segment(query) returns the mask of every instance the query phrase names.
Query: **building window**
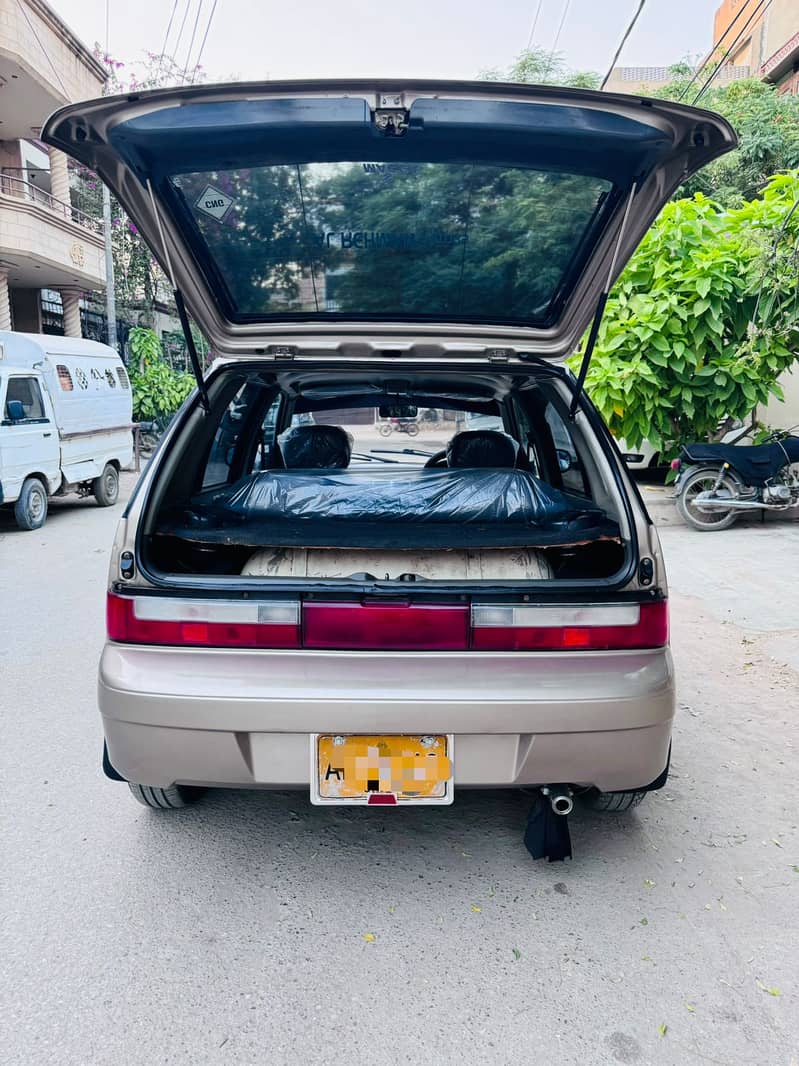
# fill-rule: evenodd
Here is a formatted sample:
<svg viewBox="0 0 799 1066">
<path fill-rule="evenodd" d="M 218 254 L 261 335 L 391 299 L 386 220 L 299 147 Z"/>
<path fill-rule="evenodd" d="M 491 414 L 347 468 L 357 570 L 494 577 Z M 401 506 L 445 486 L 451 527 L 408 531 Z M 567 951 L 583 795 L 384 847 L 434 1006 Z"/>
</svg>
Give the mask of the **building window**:
<svg viewBox="0 0 799 1066">
<path fill-rule="evenodd" d="M 74 387 L 73 381 L 69 369 L 64 365 L 59 364 L 56 368 L 60 386 L 63 391 L 73 391 Z"/>
<path fill-rule="evenodd" d="M 117 373 L 121 387 L 124 389 L 129 389 L 129 383 L 128 376 L 124 367 L 120 366 L 117 369 Z"/>
<path fill-rule="evenodd" d="M 112 389 L 116 387 L 116 380 L 111 370 L 107 369 L 105 372 L 105 376 L 108 384 Z"/>
</svg>

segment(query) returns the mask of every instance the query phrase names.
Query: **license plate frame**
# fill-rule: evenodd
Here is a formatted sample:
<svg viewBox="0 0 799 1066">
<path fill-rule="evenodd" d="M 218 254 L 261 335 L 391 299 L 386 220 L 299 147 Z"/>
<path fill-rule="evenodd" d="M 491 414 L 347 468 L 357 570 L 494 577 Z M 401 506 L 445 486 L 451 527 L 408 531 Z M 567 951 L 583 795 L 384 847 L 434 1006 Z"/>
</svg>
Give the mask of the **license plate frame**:
<svg viewBox="0 0 799 1066">
<path fill-rule="evenodd" d="M 416 806 L 440 805 L 451 805 L 454 800 L 454 734 L 424 734 L 390 733 L 378 734 L 338 733 L 330 731 L 323 733 L 310 733 L 310 801 L 315 806 L 375 806 L 401 808 Z M 437 741 L 443 741 L 445 746 L 444 755 L 449 761 L 450 776 L 444 783 L 443 794 L 424 796 L 402 796 L 398 793 L 365 791 L 360 795 L 341 797 L 322 794 L 321 783 L 322 772 L 319 754 L 319 738 L 343 737 L 345 741 L 388 740 L 414 739 L 420 743 L 423 736 L 431 736 Z M 394 800 L 383 798 L 375 801 L 374 796 L 385 797 L 394 796 Z"/>
</svg>

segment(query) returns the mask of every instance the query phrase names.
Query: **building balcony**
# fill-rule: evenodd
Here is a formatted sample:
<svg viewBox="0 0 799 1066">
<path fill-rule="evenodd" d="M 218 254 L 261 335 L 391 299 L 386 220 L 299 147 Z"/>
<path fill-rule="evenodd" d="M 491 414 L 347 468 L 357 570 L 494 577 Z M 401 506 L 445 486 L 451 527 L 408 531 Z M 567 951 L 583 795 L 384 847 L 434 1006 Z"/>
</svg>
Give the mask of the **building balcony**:
<svg viewBox="0 0 799 1066">
<path fill-rule="evenodd" d="M 12 172 L 0 172 L 0 268 L 5 269 L 10 287 L 98 289 L 105 285 L 104 233 L 102 221 L 91 217 Z"/>
</svg>

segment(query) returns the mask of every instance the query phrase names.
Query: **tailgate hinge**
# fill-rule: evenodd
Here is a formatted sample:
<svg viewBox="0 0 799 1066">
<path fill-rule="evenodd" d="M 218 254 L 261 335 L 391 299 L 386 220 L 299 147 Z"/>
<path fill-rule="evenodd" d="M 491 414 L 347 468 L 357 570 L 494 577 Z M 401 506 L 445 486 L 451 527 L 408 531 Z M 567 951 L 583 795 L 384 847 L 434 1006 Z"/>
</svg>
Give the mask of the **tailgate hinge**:
<svg viewBox="0 0 799 1066">
<path fill-rule="evenodd" d="M 373 113 L 373 121 L 377 130 L 388 136 L 401 136 L 408 130 L 410 113 L 404 106 L 404 98 L 402 92 L 379 92 L 377 98 L 377 106 Z"/>
<path fill-rule="evenodd" d="M 275 344 L 267 346 L 266 353 L 277 361 L 293 361 L 298 353 L 297 346 Z"/>
<path fill-rule="evenodd" d="M 569 411 L 569 420 L 574 421 L 593 352 L 614 276 L 617 259 L 623 237 L 625 232 L 630 210 L 637 188 L 637 183 L 633 182 L 624 210 L 611 261 L 605 285 L 600 295 L 586 344 Z"/>
</svg>

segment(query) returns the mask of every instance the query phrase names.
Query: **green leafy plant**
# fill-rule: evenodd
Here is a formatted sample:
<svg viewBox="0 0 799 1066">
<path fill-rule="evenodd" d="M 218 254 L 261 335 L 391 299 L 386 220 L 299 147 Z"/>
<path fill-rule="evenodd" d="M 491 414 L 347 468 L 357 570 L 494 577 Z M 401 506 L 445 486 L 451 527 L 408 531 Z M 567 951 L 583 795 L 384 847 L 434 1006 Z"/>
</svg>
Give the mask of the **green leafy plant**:
<svg viewBox="0 0 799 1066">
<path fill-rule="evenodd" d="M 180 406 L 195 386 L 194 378 L 188 374 L 173 370 L 163 359 L 160 341 L 153 330 L 140 327 L 132 330 L 129 338 L 132 360 L 129 370 L 133 397 L 133 416 L 135 421 L 149 421 L 170 417 Z"/>
<path fill-rule="evenodd" d="M 733 420 L 748 418 L 756 405 L 765 403 L 771 394 L 782 397 L 776 378 L 799 358 L 799 294 L 796 282 L 799 266 L 799 171 L 771 178 L 761 197 L 729 211 L 700 194 L 668 204 L 612 290 L 585 385 L 615 435 L 637 448 L 645 438 L 667 456 L 685 441 L 712 438 Z"/>
</svg>

